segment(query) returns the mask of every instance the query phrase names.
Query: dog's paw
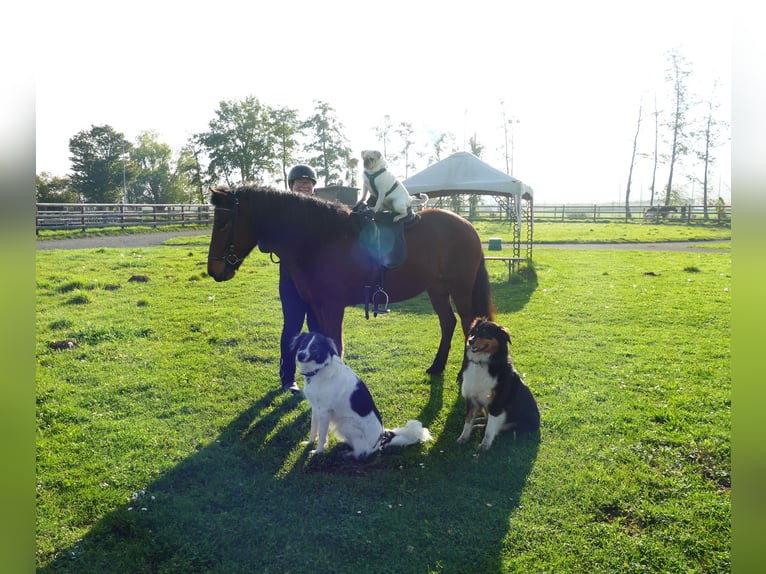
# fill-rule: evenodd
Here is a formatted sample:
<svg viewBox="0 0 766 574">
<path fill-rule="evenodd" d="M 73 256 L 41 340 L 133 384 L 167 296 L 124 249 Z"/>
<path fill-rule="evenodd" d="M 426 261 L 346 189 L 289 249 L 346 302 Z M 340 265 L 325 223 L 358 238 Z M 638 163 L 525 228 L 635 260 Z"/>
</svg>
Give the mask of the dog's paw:
<svg viewBox="0 0 766 574">
<path fill-rule="evenodd" d="M 457 440 L 458 443 L 463 444 L 467 442 L 469 440 L 470 436 L 471 435 L 466 436 L 464 435 L 460 435 Z"/>
<path fill-rule="evenodd" d="M 487 450 L 491 447 L 492 441 L 492 439 L 488 440 L 486 436 L 485 436 L 478 446 L 479 451 L 480 450 Z"/>
</svg>

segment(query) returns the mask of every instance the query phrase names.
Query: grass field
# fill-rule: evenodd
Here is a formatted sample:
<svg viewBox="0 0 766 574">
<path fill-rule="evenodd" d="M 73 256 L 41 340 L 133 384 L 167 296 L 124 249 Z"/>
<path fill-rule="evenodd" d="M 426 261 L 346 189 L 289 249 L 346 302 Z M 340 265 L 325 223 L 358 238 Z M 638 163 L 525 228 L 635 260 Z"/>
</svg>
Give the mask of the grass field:
<svg viewBox="0 0 766 574">
<path fill-rule="evenodd" d="M 250 256 L 234 280 L 218 285 L 206 276 L 204 245 L 37 252 L 37 561 L 39 572 L 392 572 L 728 572 L 730 568 L 730 362 L 731 254 L 535 249 L 535 275 L 506 283 L 502 267 L 493 268 L 492 286 L 500 322 L 511 329 L 516 364 L 537 397 L 543 421 L 539 437 L 499 436 L 489 453 L 477 452 L 478 436 L 467 446 L 455 443 L 462 426 L 463 405 L 456 379 L 463 339 L 457 332 L 445 376 L 425 376 L 438 344 L 438 323 L 425 297 L 393 305 L 389 315 L 365 321 L 362 308 L 347 309 L 345 325 L 346 360 L 368 384 L 388 427 L 416 417 L 431 428 L 435 441 L 382 454 L 362 463 L 346 460 L 337 446 L 321 457 L 311 457 L 300 442 L 308 437 L 308 403 L 276 392 L 280 321 L 276 267 L 261 253 Z M 49 344 L 71 338 L 75 347 L 56 351 Z M 149 282 L 128 282 L 132 275 L 147 275 Z"/>
<path fill-rule="evenodd" d="M 598 243 L 605 242 L 612 243 L 725 240 L 731 238 L 731 225 L 719 225 L 715 223 L 675 224 L 670 223 L 656 224 L 637 221 L 633 223 L 565 223 L 539 222 L 534 223 L 533 241 L 537 244 L 552 243 Z M 86 232 L 76 231 L 41 231 L 38 236 L 40 240 L 130 234 L 150 233 L 157 230 L 150 227 L 128 227 L 124 231 L 117 228 L 93 229 Z M 510 224 L 491 220 L 480 220 L 473 223 L 486 243 L 488 237 L 499 237 L 508 243 L 513 239 Z M 199 225 L 201 243 L 209 244 L 209 229 Z M 160 231 L 178 231 L 194 229 L 193 226 L 182 227 L 178 225 L 162 227 Z M 524 239 L 528 236 L 525 228 L 520 231 Z"/>
</svg>

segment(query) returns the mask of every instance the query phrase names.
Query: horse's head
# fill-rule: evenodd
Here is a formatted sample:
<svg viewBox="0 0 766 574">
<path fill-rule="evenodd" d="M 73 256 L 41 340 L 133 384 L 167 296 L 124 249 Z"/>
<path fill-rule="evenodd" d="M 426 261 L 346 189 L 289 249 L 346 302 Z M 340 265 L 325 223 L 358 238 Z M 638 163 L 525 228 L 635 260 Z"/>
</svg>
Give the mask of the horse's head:
<svg viewBox="0 0 766 574">
<path fill-rule="evenodd" d="M 255 240 L 252 225 L 248 225 L 245 208 L 241 203 L 241 197 L 226 186 L 219 186 L 211 189 L 211 202 L 214 207 L 214 219 L 211 239 L 208 256 L 208 274 L 217 281 L 226 281 L 232 278 L 244 259 L 248 255 L 255 245 Z"/>
</svg>

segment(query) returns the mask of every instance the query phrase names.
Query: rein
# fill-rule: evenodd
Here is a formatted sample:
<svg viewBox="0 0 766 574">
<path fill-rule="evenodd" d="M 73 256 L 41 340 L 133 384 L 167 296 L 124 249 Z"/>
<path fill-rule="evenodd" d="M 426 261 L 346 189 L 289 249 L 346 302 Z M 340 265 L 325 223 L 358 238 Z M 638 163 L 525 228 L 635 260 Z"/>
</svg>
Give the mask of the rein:
<svg viewBox="0 0 766 574">
<path fill-rule="evenodd" d="M 231 267 L 231 268 L 235 267 L 241 263 L 244 260 L 235 253 L 234 236 L 239 213 L 239 198 L 235 196 L 234 203 L 232 208 L 215 207 L 214 211 L 232 211 L 232 219 L 227 244 L 226 255 L 222 256 L 208 256 L 208 261 L 224 261 L 227 268 Z"/>
</svg>

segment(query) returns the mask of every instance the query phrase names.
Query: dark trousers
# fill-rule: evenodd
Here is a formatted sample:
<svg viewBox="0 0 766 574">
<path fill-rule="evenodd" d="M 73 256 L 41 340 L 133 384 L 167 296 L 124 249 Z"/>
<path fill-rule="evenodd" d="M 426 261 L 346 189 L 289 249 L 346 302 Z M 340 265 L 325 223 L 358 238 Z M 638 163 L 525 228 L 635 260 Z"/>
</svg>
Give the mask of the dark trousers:
<svg viewBox="0 0 766 574">
<path fill-rule="evenodd" d="M 281 356 L 280 363 L 280 380 L 283 387 L 295 381 L 296 366 L 295 355 L 290 349 L 293 339 L 302 332 L 305 319 L 309 331 L 319 331 L 318 321 L 310 307 L 299 295 L 292 279 L 286 269 L 280 264 L 279 292 L 283 316 L 283 325 L 280 343 Z"/>
</svg>

